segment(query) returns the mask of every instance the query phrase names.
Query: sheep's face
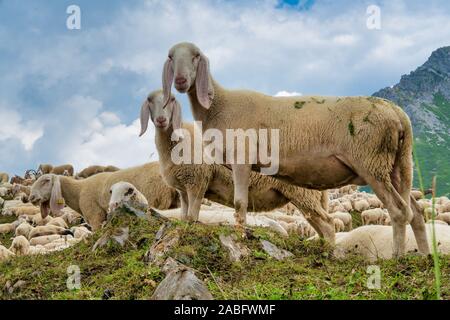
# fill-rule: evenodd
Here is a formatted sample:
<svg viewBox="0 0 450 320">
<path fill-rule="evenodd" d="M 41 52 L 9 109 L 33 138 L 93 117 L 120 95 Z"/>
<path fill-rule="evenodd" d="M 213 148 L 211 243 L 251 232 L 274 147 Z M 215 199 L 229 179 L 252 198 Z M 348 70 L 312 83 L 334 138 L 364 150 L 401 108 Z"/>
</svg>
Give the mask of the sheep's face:
<svg viewBox="0 0 450 320">
<path fill-rule="evenodd" d="M 136 195 L 136 189 L 132 184 L 124 182 L 120 182 L 113 185 L 110 189 L 110 193 L 111 195 L 109 203 L 108 213 L 110 213 L 121 207 L 125 204 L 133 200 Z"/>
<path fill-rule="evenodd" d="M 171 61 L 173 70 L 174 78 L 174 85 L 177 91 L 181 93 L 185 93 L 191 89 L 195 83 L 195 80 L 197 76 L 197 70 L 198 66 L 201 56 L 201 51 L 194 44 L 190 43 L 181 43 L 176 45 L 171 48 L 168 54 L 168 59 Z"/>
<path fill-rule="evenodd" d="M 41 206 L 41 212 L 48 212 L 50 206 L 50 202 L 53 185 L 53 175 L 49 174 L 45 174 L 36 180 L 32 186 L 30 192 L 29 200 L 32 204 Z"/>
</svg>

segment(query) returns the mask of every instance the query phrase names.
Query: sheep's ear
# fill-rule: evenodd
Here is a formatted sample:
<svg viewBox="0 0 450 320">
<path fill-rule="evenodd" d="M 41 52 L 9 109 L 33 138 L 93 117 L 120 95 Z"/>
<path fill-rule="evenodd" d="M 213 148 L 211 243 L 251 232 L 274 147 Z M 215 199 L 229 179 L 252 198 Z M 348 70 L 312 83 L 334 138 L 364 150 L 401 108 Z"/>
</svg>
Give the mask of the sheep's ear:
<svg viewBox="0 0 450 320">
<path fill-rule="evenodd" d="M 209 66 L 209 62 L 207 57 L 200 53 L 200 58 L 197 69 L 196 82 L 196 91 L 198 100 L 202 106 L 206 109 L 210 109 L 210 101 L 213 97 L 214 91 L 210 81 L 209 73 L 210 75 Z"/>
<path fill-rule="evenodd" d="M 140 136 L 142 136 L 146 131 L 148 127 L 148 124 L 150 116 L 150 108 L 149 104 L 147 100 L 145 100 L 141 107 L 140 116 L 141 131 L 139 135 Z"/>
<path fill-rule="evenodd" d="M 51 193 L 50 204 L 50 209 L 54 216 L 59 216 L 61 211 L 64 207 L 65 202 L 63 197 L 62 196 L 61 186 L 59 177 L 55 175 L 53 181 L 53 185 Z"/>
<path fill-rule="evenodd" d="M 174 131 L 180 129 L 181 129 L 182 115 L 181 107 L 179 103 L 176 99 L 173 99 L 172 106 L 172 123 L 173 129 Z"/>
<path fill-rule="evenodd" d="M 173 62 L 171 59 L 167 59 L 164 65 L 163 70 L 162 78 L 163 86 L 164 99 L 164 103 L 163 107 L 164 107 L 169 103 L 171 96 L 171 89 L 174 77 Z"/>
</svg>

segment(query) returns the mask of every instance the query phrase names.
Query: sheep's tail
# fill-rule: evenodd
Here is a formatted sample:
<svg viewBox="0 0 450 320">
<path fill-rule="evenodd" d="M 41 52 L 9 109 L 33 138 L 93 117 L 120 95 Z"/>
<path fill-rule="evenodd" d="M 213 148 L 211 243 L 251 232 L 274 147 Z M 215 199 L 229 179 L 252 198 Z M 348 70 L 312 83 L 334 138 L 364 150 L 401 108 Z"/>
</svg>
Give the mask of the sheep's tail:
<svg viewBox="0 0 450 320">
<path fill-rule="evenodd" d="M 391 176 L 394 187 L 404 200 L 409 204 L 410 202 L 410 194 L 412 186 L 413 176 L 413 132 L 411 123 L 409 118 L 405 112 L 400 107 L 396 106 L 395 110 L 400 120 L 401 126 L 399 137 L 398 149 L 396 155 L 393 170 Z"/>
</svg>

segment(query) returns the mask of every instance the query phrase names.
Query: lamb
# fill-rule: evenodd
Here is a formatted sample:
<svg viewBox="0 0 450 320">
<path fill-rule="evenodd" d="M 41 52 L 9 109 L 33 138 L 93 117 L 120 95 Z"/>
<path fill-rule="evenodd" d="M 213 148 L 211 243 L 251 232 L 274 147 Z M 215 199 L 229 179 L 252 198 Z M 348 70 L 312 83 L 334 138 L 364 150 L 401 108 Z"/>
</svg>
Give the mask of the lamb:
<svg viewBox="0 0 450 320">
<path fill-rule="evenodd" d="M 0 173 L 0 184 L 7 183 L 9 182 L 9 175 L 7 173 L 1 172 Z"/>
<path fill-rule="evenodd" d="M 170 139 L 173 131 L 182 126 L 181 118 L 181 107 L 173 95 L 170 104 L 164 108 L 164 97 L 162 91 L 158 90 L 151 93 L 141 107 L 141 136 L 146 132 L 150 116 L 156 128 L 155 135 L 155 141 L 160 160 L 161 173 L 166 183 L 177 190 L 180 194 L 182 214 L 185 220 L 198 221 L 201 203 L 204 197 L 212 201 L 228 206 L 233 206 L 233 190 L 232 171 L 224 166 L 213 164 L 174 164 L 171 155 L 174 151 L 175 143 Z M 249 198 L 252 212 L 270 211 L 282 207 L 290 202 L 303 212 L 320 236 L 334 244 L 334 228 L 332 220 L 327 212 L 328 196 L 326 191 L 321 192 L 302 188 L 277 180 L 271 177 L 252 172 L 250 176 Z M 194 133 L 194 125 L 185 123 L 183 127 L 191 137 Z M 188 146 L 194 149 L 194 145 L 187 140 Z"/>
<path fill-rule="evenodd" d="M 342 220 L 337 218 L 334 218 L 333 221 L 335 229 L 335 232 L 341 232 L 345 231 L 345 226 Z"/>
<path fill-rule="evenodd" d="M 360 185 L 369 185 L 388 210 L 392 218 L 395 256 L 399 256 L 405 253 L 406 226 L 410 221 L 421 253 L 428 254 L 429 250 L 424 220 L 410 193 L 412 185 L 412 148 L 413 136 L 410 120 L 402 109 L 390 101 L 373 97 L 273 97 L 245 90 L 225 90 L 210 75 L 208 58 L 193 43 L 179 43 L 171 48 L 163 69 L 164 106 L 170 101 L 172 82 L 179 92 L 188 94 L 194 119 L 202 122 L 202 132 L 214 127 L 226 137 L 226 129 L 243 129 L 274 128 L 279 129 L 279 159 L 274 177 L 285 180 L 295 185 L 322 190 L 341 187 L 349 184 Z M 241 164 L 229 163 L 233 171 L 234 193 L 234 205 L 240 222 L 244 223 L 248 206 L 248 191 L 250 170 L 259 170 L 264 166 L 259 162 L 255 164 Z M 256 150 L 245 159 L 258 159 Z M 222 154 L 234 152 L 225 148 Z"/>
<path fill-rule="evenodd" d="M 9 249 L 12 252 L 17 256 L 22 256 L 27 254 L 29 250 L 30 246 L 30 244 L 26 237 L 22 236 L 16 236 L 13 241 Z"/>
<path fill-rule="evenodd" d="M 30 201 L 35 204 L 40 204 L 42 217 L 47 217 L 50 208 L 55 216 L 59 216 L 61 210 L 65 204 L 77 212 L 81 213 L 86 221 L 92 226 L 93 230 L 98 230 L 106 219 L 108 209 L 110 194 L 110 189 L 112 185 L 120 181 L 130 182 L 144 194 L 148 201 L 150 206 L 163 210 L 178 207 L 178 197 L 176 191 L 165 184 L 159 172 L 159 165 L 156 161 L 141 166 L 125 169 L 115 172 L 101 173 L 83 180 L 77 180 L 69 177 L 59 176 L 52 174 L 47 174 L 40 177 L 31 188 Z"/>
<path fill-rule="evenodd" d="M 343 222 L 344 226 L 344 231 L 348 231 L 352 230 L 352 217 L 350 213 L 346 212 L 338 212 L 340 211 L 333 213 L 331 217 L 339 219 Z"/>
<path fill-rule="evenodd" d="M 124 207 L 139 216 L 144 216 L 148 209 L 148 202 L 144 195 L 133 185 L 130 183 L 121 181 L 112 185 L 110 191 L 111 195 L 108 208 L 108 213 L 113 213 L 117 208 Z"/>
<path fill-rule="evenodd" d="M 365 225 L 374 224 L 378 224 L 383 225 L 386 217 L 384 210 L 379 208 L 374 208 L 376 209 L 369 209 L 362 212 L 361 215 L 362 224 Z"/>
<path fill-rule="evenodd" d="M 64 165 L 58 166 L 57 167 L 53 167 L 51 171 L 50 172 L 51 174 L 69 176 L 73 176 L 74 172 L 74 169 L 72 165 L 68 164 Z"/>
</svg>

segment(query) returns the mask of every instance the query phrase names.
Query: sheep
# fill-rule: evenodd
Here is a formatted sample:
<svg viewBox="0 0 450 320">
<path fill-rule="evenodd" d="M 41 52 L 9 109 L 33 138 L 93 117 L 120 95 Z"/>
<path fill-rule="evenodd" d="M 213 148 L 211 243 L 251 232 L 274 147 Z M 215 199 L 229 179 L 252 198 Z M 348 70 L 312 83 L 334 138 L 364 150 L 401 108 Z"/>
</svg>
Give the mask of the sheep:
<svg viewBox="0 0 450 320">
<path fill-rule="evenodd" d="M 411 190 L 411 195 L 415 200 L 419 200 L 423 198 L 424 197 L 423 193 L 419 190 Z"/>
<path fill-rule="evenodd" d="M 55 235 L 53 234 L 60 235 L 68 235 L 73 233 L 71 231 L 61 227 L 52 225 L 46 225 L 44 226 L 38 226 L 32 229 L 29 234 L 28 238 L 31 239 L 35 237 L 50 235 Z"/>
<path fill-rule="evenodd" d="M 15 221 L 11 223 L 8 223 L 0 224 L 0 234 L 6 234 L 14 232 L 17 227 L 18 227 L 19 223 L 19 221 Z"/>
<path fill-rule="evenodd" d="M 35 229 L 30 224 L 26 222 L 22 222 L 15 230 L 15 236 L 23 236 L 27 238 L 32 230 Z"/>
<path fill-rule="evenodd" d="M 141 110 L 141 137 L 147 129 L 150 116 L 155 126 L 155 142 L 160 160 L 161 173 L 166 183 L 177 190 L 180 194 L 182 214 L 185 220 L 198 221 L 201 203 L 203 198 L 231 207 L 233 203 L 233 186 L 232 171 L 224 166 L 216 164 L 174 164 L 171 155 L 174 150 L 175 145 L 171 140 L 172 133 L 178 128 L 183 127 L 192 137 L 194 133 L 194 126 L 185 122 L 182 126 L 181 115 L 181 106 L 173 95 L 169 103 L 164 109 L 164 97 L 161 89 L 151 93 L 142 105 Z M 290 202 L 303 212 L 320 236 L 334 244 L 334 227 L 331 217 L 327 214 L 328 202 L 328 195 L 326 191 L 321 192 L 302 188 L 280 181 L 268 176 L 252 172 L 250 176 L 249 198 L 251 211 L 255 212 L 270 211 L 283 206 Z M 240 217 L 236 216 L 238 224 L 241 224 Z M 195 146 L 188 141 L 190 149 Z"/>
<path fill-rule="evenodd" d="M 74 172 L 74 169 L 72 165 L 68 164 L 64 165 L 58 166 L 57 167 L 53 167 L 51 171 L 50 172 L 51 174 L 69 176 L 73 176 Z"/>
<path fill-rule="evenodd" d="M 40 212 L 40 211 L 39 207 L 31 206 L 21 206 L 4 209 L 5 215 L 12 216 L 21 216 L 25 215 L 29 216 L 30 215 L 34 215 Z"/>
<path fill-rule="evenodd" d="M 331 214 L 333 218 L 335 218 L 339 219 L 343 222 L 345 231 L 349 231 L 352 230 L 352 217 L 350 213 L 346 212 L 341 212 L 337 211 L 339 212 L 333 212 L 335 213 Z"/>
<path fill-rule="evenodd" d="M 54 167 L 50 164 L 40 164 L 37 171 L 38 171 L 39 174 L 44 175 L 42 174 L 47 174 L 51 173 L 51 172 L 53 168 Z"/>
<path fill-rule="evenodd" d="M 87 178 L 91 176 L 95 175 L 99 173 L 105 172 L 105 168 L 104 166 L 94 165 L 86 168 L 79 172 L 76 176 L 77 179 L 83 178 Z"/>
<path fill-rule="evenodd" d="M 353 208 L 355 211 L 362 212 L 369 209 L 370 207 L 370 205 L 367 200 L 363 199 L 359 200 L 357 200 L 353 202 Z"/>
<path fill-rule="evenodd" d="M 9 182 L 9 175 L 7 173 L 1 172 L 0 173 L 0 184 L 6 183 Z"/>
<path fill-rule="evenodd" d="M 0 245 L 0 262 L 8 260 L 10 258 L 15 256 L 15 254 L 11 251 L 2 245 Z"/>
<path fill-rule="evenodd" d="M 47 174 L 40 177 L 31 188 L 30 201 L 35 204 L 40 204 L 42 217 L 47 217 L 50 208 L 55 216 L 59 216 L 61 210 L 65 204 L 77 212 L 81 213 L 86 221 L 91 225 L 94 230 L 99 229 L 104 221 L 106 220 L 110 195 L 110 187 L 114 184 L 120 181 L 130 182 L 144 194 L 148 201 L 150 206 L 159 209 L 166 209 L 178 207 L 178 196 L 176 191 L 165 184 L 160 174 L 158 162 L 152 162 L 144 165 L 113 172 L 101 173 L 86 179 L 78 180 L 68 177 Z"/>
<path fill-rule="evenodd" d="M 440 220 L 434 220 L 435 225 L 436 224 L 448 225 L 448 223 L 444 221 Z M 433 222 L 433 220 L 429 220 L 425 223 L 430 224 L 432 224 Z"/>
<path fill-rule="evenodd" d="M 345 199 L 341 201 L 341 205 L 343 206 L 345 212 L 348 212 L 354 209 L 353 208 L 351 201 L 347 200 L 346 201 Z"/>
<path fill-rule="evenodd" d="M 381 208 L 383 207 L 383 203 L 375 196 L 371 196 L 366 199 L 366 200 L 369 204 L 370 208 Z"/>
<path fill-rule="evenodd" d="M 36 245 L 34 246 L 30 246 L 28 251 L 28 255 L 32 255 L 45 254 L 49 252 L 41 245 Z"/>
<path fill-rule="evenodd" d="M 67 223 L 65 221 L 62 217 L 56 217 L 52 219 L 50 219 L 52 220 L 45 224 L 48 226 L 51 225 L 56 226 L 67 229 L 68 227 Z"/>
<path fill-rule="evenodd" d="M 240 129 L 277 128 L 279 136 L 279 161 L 275 161 L 274 177 L 283 179 L 299 186 L 322 190 L 341 187 L 349 184 L 360 185 L 369 185 L 388 210 L 392 218 L 395 256 L 399 256 L 405 253 L 406 226 L 409 221 L 413 227 L 420 253 L 429 254 L 424 220 L 410 194 L 412 183 L 412 156 L 413 134 L 410 120 L 401 108 L 388 100 L 372 97 L 273 97 L 246 90 L 228 90 L 221 87 L 210 75 L 208 58 L 193 43 L 179 43 L 171 48 L 163 69 L 164 106 L 172 99 L 170 92 L 173 81 L 178 92 L 188 94 L 194 119 L 202 123 L 202 132 L 215 127 L 225 138 L 227 129 Z M 250 171 L 262 169 L 263 163 L 229 164 L 233 171 L 234 193 L 234 204 L 237 216 L 244 223 L 248 206 L 248 191 Z M 249 159 L 259 159 L 255 149 L 253 154 L 247 154 Z M 223 154 L 234 152 L 224 147 Z"/>
<path fill-rule="evenodd" d="M 112 165 L 109 165 L 104 168 L 104 172 L 115 172 L 120 170 L 121 169 Z"/>
<path fill-rule="evenodd" d="M 82 215 L 72 209 L 68 207 L 66 207 L 61 210 L 61 212 L 64 214 L 61 216 L 68 225 L 81 224 L 83 219 L 82 220 Z"/>
<path fill-rule="evenodd" d="M 20 193 L 24 193 L 29 196 L 31 188 L 29 186 L 25 186 L 18 184 L 14 184 L 12 188 L 12 191 L 13 195 Z"/>
<path fill-rule="evenodd" d="M 32 216 L 29 217 L 31 217 L 31 221 L 34 226 L 44 226 L 49 222 L 53 219 L 52 218 L 51 216 L 47 216 L 44 218 L 42 218 L 42 213 L 39 213 Z"/>
<path fill-rule="evenodd" d="M 92 231 L 88 230 L 86 227 L 80 226 L 82 227 L 72 227 L 71 230 L 75 239 L 85 239 L 92 235 Z"/>
<path fill-rule="evenodd" d="M 447 201 L 441 204 L 441 210 L 443 213 L 448 212 L 450 212 L 450 201 Z"/>
<path fill-rule="evenodd" d="M 124 207 L 139 216 L 139 215 L 144 216 L 148 209 L 148 202 L 144 195 L 133 185 L 130 183 L 121 181 L 111 186 L 110 191 L 111 195 L 108 208 L 108 214 L 113 212 L 120 207 Z"/>
<path fill-rule="evenodd" d="M 389 259 L 396 256 L 393 249 L 392 226 L 368 225 L 354 229 L 350 232 L 344 233 L 336 239 L 336 247 L 332 255 L 338 259 L 345 259 L 349 253 L 355 253 L 374 263 L 378 259 Z M 430 241 L 434 233 L 437 241 L 437 250 L 442 254 L 450 254 L 450 227 L 445 225 L 437 224 L 434 226 L 435 232 L 432 231 L 433 226 L 426 223 L 427 237 Z M 418 248 L 411 226 L 407 226 L 406 248 L 407 252 L 417 252 Z"/>
<path fill-rule="evenodd" d="M 365 225 L 374 224 L 378 224 L 383 225 L 386 217 L 384 210 L 379 208 L 374 208 L 376 209 L 369 209 L 362 212 L 361 215 L 362 224 Z"/>
<path fill-rule="evenodd" d="M 15 175 L 15 176 L 11 178 L 10 183 L 11 185 L 15 184 L 19 184 L 25 186 L 31 186 L 34 182 L 36 180 L 32 179 L 25 179 L 19 176 Z"/>
<path fill-rule="evenodd" d="M 345 231 L 345 226 L 342 220 L 337 218 L 334 218 L 333 221 L 335 229 L 335 232 L 341 232 Z"/>
<path fill-rule="evenodd" d="M 50 235 L 45 235 L 32 238 L 29 241 L 32 246 L 41 245 L 43 246 L 54 241 L 56 241 L 62 239 L 67 239 L 73 237 L 70 235 L 63 235 L 54 234 Z"/>
<path fill-rule="evenodd" d="M 15 237 L 9 249 L 12 252 L 17 256 L 20 256 L 27 255 L 28 252 L 30 247 L 30 244 L 26 237 L 25 237 L 21 235 Z"/>
<path fill-rule="evenodd" d="M 436 216 L 435 220 L 438 220 L 446 222 L 448 224 L 450 224 L 450 212 L 446 212 L 444 213 L 440 213 L 440 214 Z"/>
</svg>

